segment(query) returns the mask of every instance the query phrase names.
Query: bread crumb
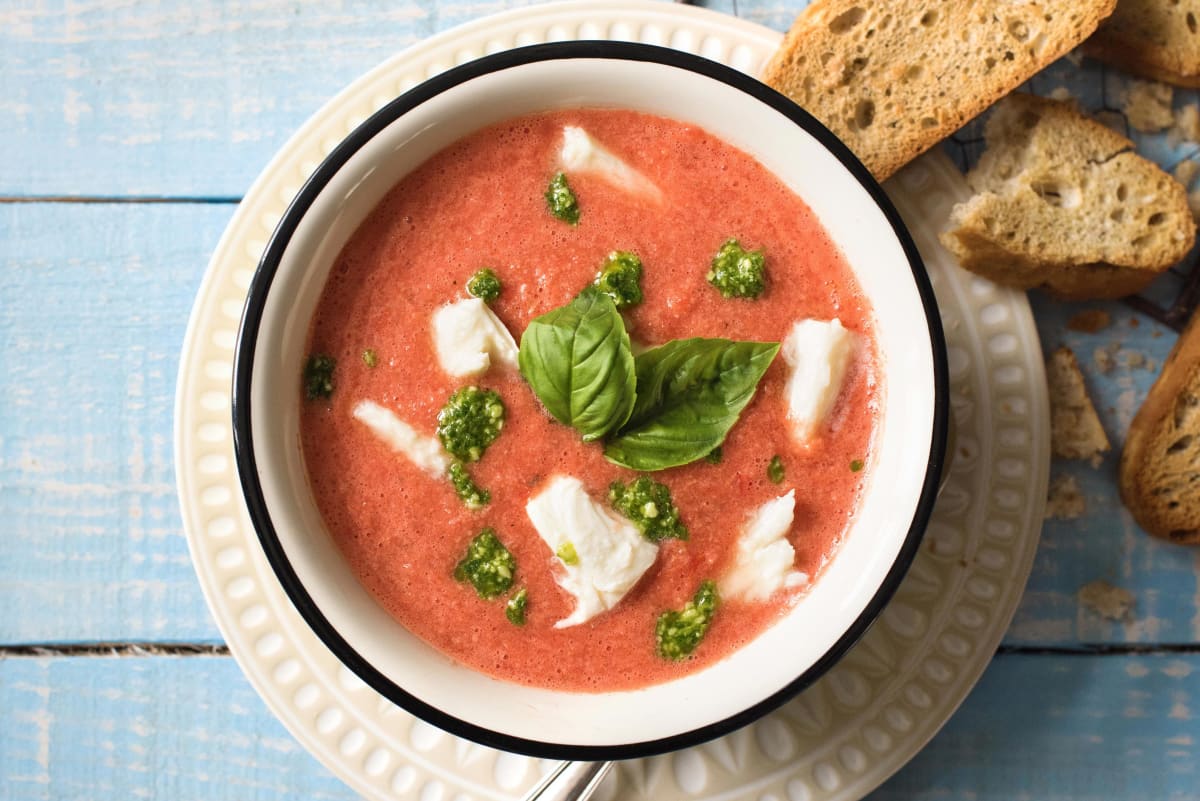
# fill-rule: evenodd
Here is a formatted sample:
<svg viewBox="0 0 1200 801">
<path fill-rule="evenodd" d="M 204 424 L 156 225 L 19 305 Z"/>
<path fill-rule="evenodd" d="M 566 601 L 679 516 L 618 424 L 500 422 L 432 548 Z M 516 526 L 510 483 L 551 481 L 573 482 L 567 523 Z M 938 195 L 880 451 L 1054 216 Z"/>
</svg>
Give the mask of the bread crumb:
<svg viewBox="0 0 1200 801">
<path fill-rule="evenodd" d="M 1129 126 L 1125 116 L 1118 112 L 1114 111 L 1101 110 L 1095 113 L 1093 117 L 1096 121 L 1113 131 L 1123 136 L 1128 136 L 1129 132 Z"/>
<path fill-rule="evenodd" d="M 1052 99 L 1065 102 L 1075 100 L 1074 96 L 1066 86 L 1058 86 L 1051 90 L 1048 96 Z"/>
<path fill-rule="evenodd" d="M 1172 173 L 1173 177 L 1180 183 L 1186 187 L 1191 183 L 1200 172 L 1200 163 L 1189 159 L 1185 159 L 1176 166 Z"/>
<path fill-rule="evenodd" d="M 1195 143 L 1200 142 L 1200 104 L 1190 103 L 1183 106 L 1174 112 L 1174 123 L 1168 133 L 1168 143 L 1173 147 L 1185 142 Z"/>
<path fill-rule="evenodd" d="M 1115 364 L 1114 356 L 1115 346 L 1110 346 L 1102 348 L 1096 348 L 1093 353 L 1093 363 L 1099 371 L 1106 374 L 1111 372 Z"/>
<path fill-rule="evenodd" d="M 1142 368 L 1150 371 L 1154 367 L 1154 362 L 1142 351 L 1131 349 L 1121 349 L 1118 354 L 1119 359 L 1123 366 L 1129 369 L 1133 369 Z"/>
<path fill-rule="evenodd" d="M 1170 127 L 1176 122 L 1172 108 L 1173 90 L 1169 85 L 1152 81 L 1131 81 L 1131 82 L 1123 97 L 1123 111 L 1131 126 L 1140 131 L 1150 133 L 1161 131 Z"/>
<path fill-rule="evenodd" d="M 1073 520 L 1082 516 L 1086 510 L 1086 503 L 1083 495 L 1074 476 L 1068 475 L 1060 475 L 1053 480 L 1049 487 L 1046 510 L 1044 517 L 1048 519 Z"/>
<path fill-rule="evenodd" d="M 1051 354 L 1046 366 L 1047 379 L 1052 418 L 1051 423 L 1052 452 L 1057 456 L 1070 459 L 1089 459 L 1095 467 L 1102 463 L 1103 455 L 1111 447 L 1088 393 L 1074 353 L 1069 348 L 1061 347 Z"/>
<path fill-rule="evenodd" d="M 1114 586 L 1103 580 L 1097 580 L 1089 583 L 1080 588 L 1078 595 L 1079 600 L 1082 605 L 1100 616 L 1110 620 L 1121 621 L 1129 619 L 1136 602 L 1135 596 L 1128 590 Z"/>
<path fill-rule="evenodd" d="M 1067 321 L 1067 329 L 1074 331 L 1092 334 L 1096 333 L 1108 327 L 1112 321 L 1110 315 L 1107 311 L 1100 309 L 1091 309 L 1076 313 Z"/>
<path fill-rule="evenodd" d="M 1079 47 L 1075 47 L 1065 54 L 1064 58 L 1076 67 L 1081 66 L 1084 56 L 1082 51 Z"/>
</svg>

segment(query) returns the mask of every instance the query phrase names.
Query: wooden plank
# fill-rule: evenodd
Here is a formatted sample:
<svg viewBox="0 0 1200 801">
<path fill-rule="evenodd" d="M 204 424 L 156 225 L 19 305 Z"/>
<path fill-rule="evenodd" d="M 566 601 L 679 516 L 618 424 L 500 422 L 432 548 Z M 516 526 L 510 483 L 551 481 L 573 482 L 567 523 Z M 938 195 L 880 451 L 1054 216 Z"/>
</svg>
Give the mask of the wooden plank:
<svg viewBox="0 0 1200 801">
<path fill-rule="evenodd" d="M 537 4 L 544 0 L 361 0 L 335 5 L 276 0 L 232 7 L 214 0 L 129 5 L 118 0 L 104 0 L 79 6 L 60 3 L 20 4 L 0 14 L 0 149 L 24 157 L 0 161 L 0 196 L 112 196 L 239 197 L 286 139 L 327 100 L 368 69 L 423 38 L 495 11 Z M 1030 89 L 1046 93 L 1062 86 L 1079 96 L 1086 109 L 1117 108 L 1128 79 L 1089 60 L 1081 67 L 1063 59 L 1030 83 Z M 783 32 L 807 0 L 701 0 L 695 4 L 737 15 Z M 1165 135 L 1132 133 L 1141 150 L 1169 165 L 1196 151 L 1196 146 L 1169 147 Z M 978 145 L 951 146 L 954 153 L 977 157 Z M 969 127 L 957 139 L 969 142 L 979 135 L 978 126 Z M 1180 92 L 1176 103 L 1197 102 L 1198 93 Z"/>
<path fill-rule="evenodd" d="M 154 640 L 211 642 L 217 638 L 189 564 L 174 493 L 170 446 L 175 369 L 188 310 L 209 252 L 232 211 L 229 206 L 120 204 L 8 204 L 0 206 L 4 243 L 0 261 L 0 394 L 5 400 L 0 441 L 0 603 L 0 642 Z M 1076 474 L 1088 495 L 1089 515 L 1079 521 L 1052 521 L 1047 525 L 1031 583 L 1008 639 L 1010 643 L 1057 645 L 1120 642 L 1192 642 L 1200 639 L 1196 553 L 1152 539 L 1137 531 L 1115 496 L 1115 469 L 1120 437 L 1154 375 L 1145 367 L 1164 358 L 1173 337 L 1147 322 L 1131 327 L 1132 314 L 1119 304 L 1060 305 L 1035 296 L 1044 342 L 1051 347 L 1064 340 L 1079 352 L 1115 449 L 1098 471 L 1084 463 L 1055 465 L 1054 471 Z M 1136 592 L 1139 604 L 1131 621 L 1114 623 L 1080 608 L 1074 595 L 1081 585 L 1100 578 Z M 1108 330 L 1092 336 L 1066 331 L 1066 319 L 1078 309 L 1095 307 L 1110 309 L 1115 321 Z M 1092 350 L 1113 347 L 1117 366 L 1107 375 L 1093 367 Z M 1134 354 L 1144 354 L 1142 366 L 1131 365 Z"/>
<path fill-rule="evenodd" d="M 0 196 L 121 195 L 239 197 L 276 151 L 311 114 L 354 79 L 396 53 L 430 35 L 501 10 L 537 4 L 538 0 L 357 0 L 335 4 L 277 0 L 232 5 L 215 0 L 136 3 L 113 0 L 76 4 L 57 2 L 8 4 L 0 13 L 0 152 L 21 154 L 21 158 L 0 159 Z M 707 0 L 704 5 L 732 12 L 733 0 Z"/>
<path fill-rule="evenodd" d="M 174 392 L 179 352 L 190 307 L 208 256 L 234 208 L 218 205 L 0 204 L 0 589 L 0 643 L 88 640 L 214 640 L 218 635 L 205 606 L 188 557 L 175 494 L 172 439 Z"/>
<path fill-rule="evenodd" d="M 870 797 L 870 801 L 1011 801 L 1022 799 L 1041 801 L 1103 801 L 1145 799 L 1196 801 L 1200 798 L 1200 697 L 1196 693 L 1200 656 L 1190 655 L 1113 656 L 999 656 L 976 689 L 944 729 L 907 767 Z"/>
<path fill-rule="evenodd" d="M 0 779 L 8 796 L 30 800 L 151 797 L 264 800 L 297 798 L 350 799 L 355 796 L 293 741 L 260 701 L 230 658 L 147 657 L 115 659 L 11 659 L 0 661 L 0 704 L 7 724 L 0 730 Z M 1011 801 L 1022 797 L 1042 801 L 1111 801 L 1115 799 L 1199 800 L 1200 700 L 1196 694 L 1200 654 L 1172 656 L 1000 656 L 948 726 L 912 763 L 872 797 L 873 801 Z"/>
<path fill-rule="evenodd" d="M 198 798 L 262 801 L 269 799 L 353 799 L 354 794 L 307 753 L 269 712 L 230 658 L 151 657 L 147 658 L 65 658 L 0 660 L 0 708 L 4 709 L 5 726 L 0 730 L 0 796 L 30 800 L 154 798 L 169 799 Z"/>
</svg>

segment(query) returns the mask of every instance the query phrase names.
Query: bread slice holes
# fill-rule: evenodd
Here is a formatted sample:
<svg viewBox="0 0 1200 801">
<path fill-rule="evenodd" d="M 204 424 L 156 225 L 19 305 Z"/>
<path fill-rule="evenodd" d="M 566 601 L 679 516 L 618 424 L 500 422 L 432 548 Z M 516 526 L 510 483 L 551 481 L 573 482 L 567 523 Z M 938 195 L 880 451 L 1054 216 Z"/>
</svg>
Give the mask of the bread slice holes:
<svg viewBox="0 0 1200 801">
<path fill-rule="evenodd" d="M 869 100 L 862 100 L 857 105 L 855 113 L 855 123 L 859 129 L 865 129 L 871 126 L 875 117 L 875 105 L 873 101 Z"/>
<path fill-rule="evenodd" d="M 1194 13 L 1188 12 L 1185 18 L 1188 29 L 1193 34 L 1197 34 L 1197 21 Z"/>
<path fill-rule="evenodd" d="M 938 127 L 939 122 L 937 118 L 927 116 L 922 118 L 920 123 L 923 129 L 932 129 Z"/>
<path fill-rule="evenodd" d="M 1118 208 L 1112 211 L 1109 216 L 1111 220 L 1118 223 L 1122 222 L 1125 214 L 1124 209 Z"/>
<path fill-rule="evenodd" d="M 919 18 L 919 25 L 926 27 L 932 27 L 937 21 L 939 16 L 937 9 L 929 9 Z"/>
<path fill-rule="evenodd" d="M 1128 190 L 1126 185 L 1122 183 L 1118 185 L 1116 192 L 1116 196 L 1117 200 L 1123 202 L 1127 199 L 1128 195 Z"/>
<path fill-rule="evenodd" d="M 921 64 L 914 64 L 907 68 L 904 74 L 904 80 L 915 80 L 920 78 L 925 70 Z"/>
<path fill-rule="evenodd" d="M 1156 212 L 1148 218 L 1147 223 L 1150 226 L 1160 226 L 1166 219 L 1166 214 L 1162 212 Z"/>
<path fill-rule="evenodd" d="M 1029 28 L 1022 20 L 1011 20 L 1008 25 L 1008 33 L 1019 42 L 1025 42 L 1029 36 Z"/>
<path fill-rule="evenodd" d="M 995 58 L 989 56 L 985 60 L 985 72 L 989 71 L 995 67 L 997 62 Z"/>
<path fill-rule="evenodd" d="M 1190 434 L 1186 434 L 1175 441 L 1166 449 L 1166 454 L 1171 455 L 1180 453 L 1184 451 L 1191 445 L 1194 440 L 1194 436 Z"/>
<path fill-rule="evenodd" d="M 830 31 L 835 34 L 843 34 L 859 24 L 865 15 L 865 9 L 857 6 L 849 9 L 836 17 L 830 22 L 829 27 Z"/>
<path fill-rule="evenodd" d="M 1051 206 L 1068 209 L 1076 208 L 1082 204 L 1082 191 L 1077 187 L 1068 185 L 1053 179 L 1036 181 L 1031 184 L 1031 189 L 1044 201 Z"/>
</svg>

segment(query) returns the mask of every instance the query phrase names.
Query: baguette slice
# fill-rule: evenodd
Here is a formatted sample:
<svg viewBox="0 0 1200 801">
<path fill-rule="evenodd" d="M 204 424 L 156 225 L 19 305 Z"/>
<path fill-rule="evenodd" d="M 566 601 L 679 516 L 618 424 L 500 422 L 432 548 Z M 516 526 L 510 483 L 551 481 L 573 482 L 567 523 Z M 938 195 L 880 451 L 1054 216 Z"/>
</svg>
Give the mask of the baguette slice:
<svg viewBox="0 0 1200 801">
<path fill-rule="evenodd" d="M 950 134 L 1054 60 L 1084 41 L 1112 11 L 1117 0 L 1030 0 L 1020 3 L 1003 0 L 816 0 L 800 14 L 765 69 L 761 79 L 809 111 L 842 139 L 880 181 L 909 161 Z"/>
<path fill-rule="evenodd" d="M 1143 76 L 1185 87 L 1200 88 L 1200 0 L 1120 0 L 1112 15 L 1085 45 L 1086 53 Z"/>
<path fill-rule="evenodd" d="M 1154 163 L 1135 154 L 1130 140 L 1081 114 L 1073 105 L 1017 93 L 1000 103 L 986 125 L 987 150 L 966 179 L 977 195 L 953 209 L 950 229 L 941 235 L 941 242 L 957 256 L 962 266 L 1001 284 L 1026 289 L 1042 286 L 1067 299 L 1118 298 L 1141 290 L 1160 273 L 1183 258 L 1195 242 L 1196 229 L 1183 187 Z"/>
<path fill-rule="evenodd" d="M 1155 536 L 1186 544 L 1200 544 L 1200 314 L 1194 314 L 1191 322 L 1179 339 L 1164 365 L 1162 371 L 1131 424 L 1121 458 L 1119 480 L 1122 500 L 1143 529 Z"/>
</svg>

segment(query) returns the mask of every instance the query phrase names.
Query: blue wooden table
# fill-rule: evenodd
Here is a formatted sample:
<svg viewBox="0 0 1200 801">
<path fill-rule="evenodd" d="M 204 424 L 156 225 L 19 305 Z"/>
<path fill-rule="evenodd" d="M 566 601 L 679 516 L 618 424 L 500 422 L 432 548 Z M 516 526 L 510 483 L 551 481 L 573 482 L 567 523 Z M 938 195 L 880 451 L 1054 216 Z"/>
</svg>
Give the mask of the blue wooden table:
<svg viewBox="0 0 1200 801">
<path fill-rule="evenodd" d="M 179 798 L 230 799 L 350 798 L 353 794 L 292 740 L 251 689 L 223 647 L 190 565 L 175 495 L 171 447 L 174 380 L 187 315 L 209 256 L 243 192 L 279 145 L 321 104 L 366 69 L 428 35 L 503 8 L 531 4 L 517 0 L 346 0 L 334 3 L 119 0 L 0 2 L 0 797 L 8 799 Z M 1079 353 L 1115 451 L 1100 465 L 1055 462 L 1054 473 L 1075 475 L 1087 495 L 1087 513 L 1075 521 L 1048 521 L 1030 585 L 1004 644 L 975 692 L 923 753 L 872 797 L 879 799 L 1200 799 L 1200 552 L 1157 542 L 1139 531 L 1117 500 L 1115 473 L 1122 437 L 1175 333 L 1117 304 L 1061 304 L 1033 298 L 1045 348 L 1068 343 Z M 1077 601 L 1080 587 L 1099 578 L 1133 592 L 1137 607 L 1124 622 L 1103 619 Z M 712 0 L 701 4 L 784 30 L 804 0 Z M 1085 63 L 1084 105 L 1111 106 L 1125 78 Z M 1072 313 L 1105 308 L 1114 322 L 1098 334 L 1067 330 Z M 1164 162 L 1192 156 L 1196 145 L 1171 147 L 1160 134 L 1137 140 Z M 1063 62 L 1034 83 L 1039 92 L 1079 78 L 1079 67 Z M 1108 373 L 1093 362 L 1097 348 L 1116 357 Z M 1162 278 L 1151 295 L 1170 295 L 1178 275 Z M 972 155 L 969 131 L 951 152 Z"/>
</svg>

